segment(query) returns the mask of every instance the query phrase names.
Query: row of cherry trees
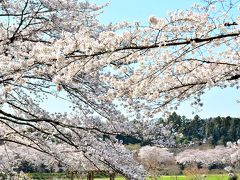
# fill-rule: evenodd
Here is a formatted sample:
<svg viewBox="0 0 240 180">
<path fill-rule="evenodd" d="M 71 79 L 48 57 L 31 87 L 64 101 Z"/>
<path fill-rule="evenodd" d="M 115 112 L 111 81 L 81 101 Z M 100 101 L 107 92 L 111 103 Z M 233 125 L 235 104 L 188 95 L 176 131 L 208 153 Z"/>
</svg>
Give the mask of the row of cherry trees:
<svg viewBox="0 0 240 180">
<path fill-rule="evenodd" d="M 185 166 L 200 167 L 208 167 L 223 168 L 227 166 L 239 167 L 240 142 L 236 143 L 227 142 L 227 147 L 221 146 L 219 145 L 212 149 L 198 150 L 200 149 L 188 149 L 178 154 L 176 157 L 177 162 Z"/>
<path fill-rule="evenodd" d="M 204 150 L 198 149 L 187 149 L 183 151 L 176 154 L 172 153 L 169 149 L 155 146 L 145 146 L 140 149 L 138 155 L 138 159 L 140 163 L 144 166 L 149 175 L 154 176 L 158 176 L 162 173 L 169 173 L 165 170 L 171 170 L 170 174 L 175 172 L 172 170 L 177 169 L 176 165 L 181 166 L 178 168 L 192 169 L 202 169 L 200 168 L 209 169 L 222 169 L 231 167 L 232 169 L 236 168 L 240 169 L 240 141 L 236 142 L 238 143 L 234 143 L 228 142 L 226 147 L 220 145 L 213 148 L 203 149 Z M 180 173 L 180 169 L 174 173 L 179 173 Z M 194 172 L 197 173 L 199 172 Z"/>
<path fill-rule="evenodd" d="M 207 0 L 200 4 L 196 4 L 190 9 L 171 12 L 167 18 L 162 18 L 151 16 L 148 25 L 137 23 L 122 22 L 115 24 L 103 25 L 98 20 L 98 16 L 107 4 L 102 6 L 74 0 L 0 0 L 0 7 L 0 118 L 0 139 L 8 147 L 10 142 L 36 150 L 65 163 L 70 167 L 79 162 L 79 158 L 73 159 L 73 154 L 79 154 L 93 163 L 96 167 L 100 164 L 133 180 L 144 179 L 145 173 L 143 168 L 132 158 L 132 154 L 121 145 L 114 137 L 118 134 L 133 134 L 139 131 L 138 127 L 129 125 L 129 120 L 136 120 L 148 125 L 150 120 L 162 112 L 167 111 L 178 106 L 180 102 L 193 97 L 193 105 L 202 105 L 199 96 L 203 94 L 205 90 L 216 86 L 224 88 L 229 86 L 238 88 L 239 70 L 239 23 L 240 19 L 237 15 L 238 0 Z M 59 106 L 67 102 L 73 109 L 67 113 L 52 113 L 43 105 L 49 98 L 53 98 Z M 164 129 L 162 138 L 168 133 Z M 24 153 L 22 148 L 18 147 L 18 151 Z"/>
<path fill-rule="evenodd" d="M 176 154 L 172 153 L 169 149 L 156 146 L 144 146 L 137 151 L 137 155 L 135 159 L 143 166 L 147 174 L 151 176 L 158 176 L 164 173 L 173 173 L 173 169 L 179 169 L 174 173 L 180 173 L 179 165 L 187 169 L 190 168 L 209 168 L 222 169 L 228 167 L 233 167 L 240 168 L 239 160 L 240 162 L 240 142 L 238 141 L 237 143 L 233 143 L 229 142 L 226 147 L 222 146 L 216 146 L 215 148 L 202 150 L 198 149 L 187 149 L 183 151 Z M 79 152 L 68 152 L 68 156 L 56 157 L 49 156 L 34 149 L 21 146 L 14 144 L 10 144 L 7 146 L 6 144 L 0 146 L 0 172 L 2 173 L 14 175 L 16 171 L 21 165 L 23 161 L 29 162 L 31 165 L 40 167 L 41 165 L 45 165 L 50 171 L 58 172 L 60 167 L 66 172 L 78 172 L 79 174 L 94 171 L 98 171 L 113 172 L 108 166 L 104 165 L 100 162 L 93 162 L 86 158 L 83 153 Z M 61 145 L 54 147 L 59 149 L 66 148 Z M 171 169 L 171 172 L 166 171 Z M 65 149 L 66 152 L 68 149 Z M 133 159 L 130 160 L 134 161 Z"/>
</svg>

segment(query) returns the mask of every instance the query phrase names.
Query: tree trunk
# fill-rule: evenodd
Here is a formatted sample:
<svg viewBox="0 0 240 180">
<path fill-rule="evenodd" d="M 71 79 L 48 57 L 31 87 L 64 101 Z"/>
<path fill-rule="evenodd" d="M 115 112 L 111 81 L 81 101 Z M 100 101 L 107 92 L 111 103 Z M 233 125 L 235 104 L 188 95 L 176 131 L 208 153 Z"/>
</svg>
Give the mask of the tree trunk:
<svg viewBox="0 0 240 180">
<path fill-rule="evenodd" d="M 115 173 L 111 173 L 110 176 L 110 180 L 114 180 L 115 178 Z"/>
<path fill-rule="evenodd" d="M 73 180 L 74 180 L 74 173 L 72 172 L 70 172 L 70 179 Z"/>
<path fill-rule="evenodd" d="M 89 173 L 88 171 L 87 180 L 94 180 L 94 173 L 95 172 L 91 171 Z"/>
</svg>

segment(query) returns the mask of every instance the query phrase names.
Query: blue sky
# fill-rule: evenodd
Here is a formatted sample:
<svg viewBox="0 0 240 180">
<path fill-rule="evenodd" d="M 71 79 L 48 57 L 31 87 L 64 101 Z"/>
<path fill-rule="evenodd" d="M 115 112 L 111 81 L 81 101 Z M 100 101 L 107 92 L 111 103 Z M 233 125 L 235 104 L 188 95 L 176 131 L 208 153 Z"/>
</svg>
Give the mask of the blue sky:
<svg viewBox="0 0 240 180">
<path fill-rule="evenodd" d="M 192 4 L 198 2 L 195 0 L 170 0 L 166 1 L 160 0 L 112 0 L 108 1 L 104 0 L 90 0 L 88 1 L 94 3 L 98 4 L 102 4 L 105 2 L 109 2 L 109 6 L 105 8 L 104 12 L 100 17 L 101 22 L 105 23 L 114 22 L 124 21 L 126 20 L 132 22 L 141 21 L 139 22 L 147 23 L 148 19 L 148 17 L 152 15 L 161 16 L 166 16 L 167 12 L 170 11 L 178 9 L 185 9 L 191 7 Z"/>
<path fill-rule="evenodd" d="M 190 8 L 192 4 L 198 2 L 195 0 L 170 0 L 166 1 L 158 0 L 109 0 L 109 6 L 104 9 L 104 13 L 100 15 L 99 20 L 103 23 L 107 24 L 111 22 L 129 21 L 132 22 L 140 21 L 144 24 L 148 24 L 148 17 L 152 15 L 161 16 L 163 17 L 166 16 L 168 11 L 180 9 L 185 9 Z M 237 100 L 240 100 L 240 95 L 238 90 L 231 88 L 225 89 L 213 88 L 215 89 L 208 90 L 202 97 L 204 105 L 201 109 L 202 110 L 196 113 L 203 118 L 218 116 L 228 116 L 240 117 L 240 103 L 237 103 Z M 188 102 L 183 102 L 181 106 L 176 112 L 182 115 L 186 115 L 187 117 L 191 117 L 195 116 L 191 113 L 196 110 L 190 106 Z M 90 0 L 91 3 L 101 4 L 108 1 L 102 0 Z"/>
</svg>

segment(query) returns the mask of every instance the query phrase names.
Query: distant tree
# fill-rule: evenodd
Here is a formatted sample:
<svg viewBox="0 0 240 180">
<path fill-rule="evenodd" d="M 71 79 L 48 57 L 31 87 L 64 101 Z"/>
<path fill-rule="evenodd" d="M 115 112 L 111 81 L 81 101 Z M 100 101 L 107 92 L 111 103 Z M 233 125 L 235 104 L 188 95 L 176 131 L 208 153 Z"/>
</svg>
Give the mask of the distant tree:
<svg viewBox="0 0 240 180">
<path fill-rule="evenodd" d="M 140 162 L 145 168 L 149 174 L 150 176 L 155 177 L 159 176 L 161 173 L 165 172 L 165 173 L 175 165 L 175 159 L 173 153 L 170 153 L 167 148 L 162 148 L 154 146 L 143 146 L 139 151 L 138 155 L 138 159 Z"/>
<path fill-rule="evenodd" d="M 201 149 L 188 149 L 183 151 L 176 155 L 176 158 L 177 162 L 185 167 L 206 167 L 209 169 L 223 169 L 223 168 L 228 166 L 237 167 L 239 166 L 239 160 L 240 144 L 238 140 L 238 143 L 234 143 L 228 142 L 226 147 L 224 146 L 216 146 L 215 148 L 211 149 L 199 150 Z"/>
<path fill-rule="evenodd" d="M 21 171 L 25 173 L 31 173 L 35 172 L 35 170 L 34 165 L 29 162 L 25 160 L 22 160 L 21 162 L 16 169 L 17 169 L 17 172 L 21 172 Z"/>
<path fill-rule="evenodd" d="M 169 115 L 167 119 L 167 123 L 171 124 L 174 131 L 178 132 L 179 130 L 182 126 L 183 125 L 182 118 L 179 114 L 178 116 L 176 112 L 173 112 L 173 113 Z"/>
</svg>

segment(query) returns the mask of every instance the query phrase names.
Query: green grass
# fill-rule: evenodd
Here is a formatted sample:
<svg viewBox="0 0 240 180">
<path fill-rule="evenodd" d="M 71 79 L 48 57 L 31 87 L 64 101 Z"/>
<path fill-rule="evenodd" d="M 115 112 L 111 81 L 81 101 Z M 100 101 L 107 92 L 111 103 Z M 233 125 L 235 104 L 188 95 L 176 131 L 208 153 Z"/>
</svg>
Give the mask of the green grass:
<svg viewBox="0 0 240 180">
<path fill-rule="evenodd" d="M 178 176 L 161 176 L 156 179 L 158 180 L 202 180 L 202 176 L 200 175 L 192 176 L 188 176 L 180 175 Z M 206 180 L 228 180 L 228 176 L 226 174 L 222 175 L 218 175 L 210 174 L 211 175 L 207 175 Z M 109 180 L 109 178 L 96 178 L 93 180 Z M 118 177 L 116 178 L 114 179 L 116 180 L 126 180 L 122 177 Z M 147 180 L 155 180 L 155 179 L 147 178 Z"/>
<path fill-rule="evenodd" d="M 67 178 L 66 174 L 64 173 L 32 173 L 28 175 L 30 177 L 35 180 L 43 180 L 57 178 L 61 179 L 62 178 Z"/>
<path fill-rule="evenodd" d="M 65 175 L 67 174 L 57 173 L 33 173 L 28 175 L 35 180 L 69 180 L 70 178 Z M 156 179 L 152 178 L 152 179 L 148 177 L 147 180 L 203 180 L 202 175 L 196 175 L 188 176 L 180 175 L 178 176 L 161 176 Z M 213 174 L 208 174 L 206 178 L 206 180 L 228 180 L 228 178 L 227 174 L 219 174 L 221 175 Z M 94 178 L 94 180 L 109 180 L 109 178 Z M 121 177 L 116 177 L 115 180 L 125 180 L 125 178 Z M 75 177 L 74 180 L 83 180 L 80 178 L 79 178 Z M 82 179 L 84 180 L 86 180 L 86 179 Z"/>
<path fill-rule="evenodd" d="M 162 176 L 157 178 L 157 180 L 201 180 L 203 179 L 202 175 L 187 176 L 181 175 L 179 176 Z M 214 175 L 210 174 L 212 175 L 207 175 L 206 180 L 228 180 L 228 176 L 226 174 L 224 175 Z M 150 180 L 152 179 L 148 178 L 146 179 Z"/>
</svg>

